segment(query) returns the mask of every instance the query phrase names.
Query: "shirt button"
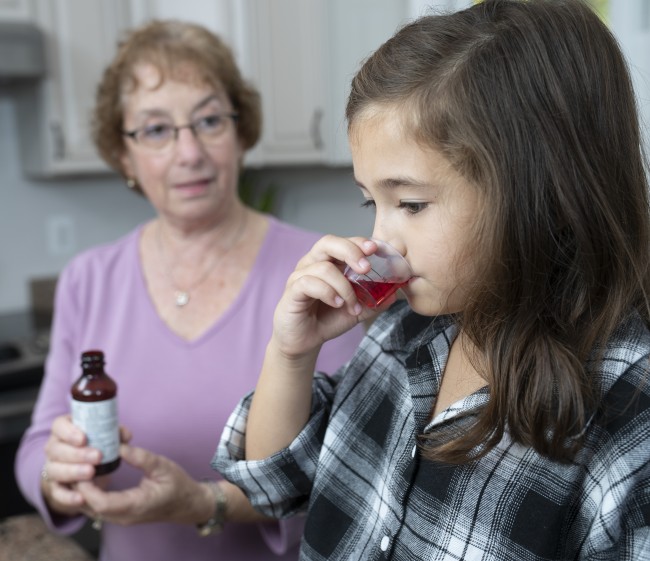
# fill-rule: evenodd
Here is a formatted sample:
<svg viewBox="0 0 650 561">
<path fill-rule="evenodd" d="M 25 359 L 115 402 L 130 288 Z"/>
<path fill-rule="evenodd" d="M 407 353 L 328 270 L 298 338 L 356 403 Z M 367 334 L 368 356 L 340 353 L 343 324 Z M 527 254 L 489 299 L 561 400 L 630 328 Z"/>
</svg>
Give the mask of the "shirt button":
<svg viewBox="0 0 650 561">
<path fill-rule="evenodd" d="M 414 445 L 411 453 L 411 457 L 414 458 L 415 458 L 417 451 L 417 445 Z"/>
<path fill-rule="evenodd" d="M 381 519 L 385 518 L 388 512 L 388 507 L 384 502 L 380 507 L 379 511 L 379 515 Z"/>
<path fill-rule="evenodd" d="M 390 540 L 388 536 L 384 535 L 381 541 L 380 547 L 382 551 L 386 551 L 388 548 Z"/>
</svg>

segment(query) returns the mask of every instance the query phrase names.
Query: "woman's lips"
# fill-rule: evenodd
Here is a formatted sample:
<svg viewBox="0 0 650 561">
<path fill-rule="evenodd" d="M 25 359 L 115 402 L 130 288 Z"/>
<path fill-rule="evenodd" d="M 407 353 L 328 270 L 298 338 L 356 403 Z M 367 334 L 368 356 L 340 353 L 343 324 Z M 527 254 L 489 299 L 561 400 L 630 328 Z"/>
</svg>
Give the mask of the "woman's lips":
<svg viewBox="0 0 650 561">
<path fill-rule="evenodd" d="M 191 196 L 203 194 L 206 192 L 211 181 L 210 179 L 203 179 L 201 180 L 192 181 L 190 182 L 178 183 L 174 185 L 174 189 L 182 193 L 187 196 Z"/>
</svg>

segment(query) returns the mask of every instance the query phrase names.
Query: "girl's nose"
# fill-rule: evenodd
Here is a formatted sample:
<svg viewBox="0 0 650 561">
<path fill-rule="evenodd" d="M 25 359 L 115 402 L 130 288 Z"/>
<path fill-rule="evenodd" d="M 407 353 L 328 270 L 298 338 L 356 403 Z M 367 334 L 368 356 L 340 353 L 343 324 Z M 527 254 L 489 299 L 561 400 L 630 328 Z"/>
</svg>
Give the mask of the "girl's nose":
<svg viewBox="0 0 650 561">
<path fill-rule="evenodd" d="M 402 256 L 406 256 L 406 247 L 401 239 L 393 235 L 387 235 L 387 233 L 376 228 L 372 232 L 372 238 L 375 239 L 380 240 L 387 243 L 398 251 Z"/>
</svg>

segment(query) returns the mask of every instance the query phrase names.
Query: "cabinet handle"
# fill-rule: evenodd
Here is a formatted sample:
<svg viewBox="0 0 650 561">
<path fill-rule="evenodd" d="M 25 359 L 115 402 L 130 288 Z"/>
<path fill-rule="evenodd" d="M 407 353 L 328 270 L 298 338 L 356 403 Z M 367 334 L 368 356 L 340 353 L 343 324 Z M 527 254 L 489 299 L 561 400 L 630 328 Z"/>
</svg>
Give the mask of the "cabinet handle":
<svg viewBox="0 0 650 561">
<path fill-rule="evenodd" d="M 56 122 L 50 124 L 53 140 L 53 155 L 54 159 L 63 159 L 65 155 L 65 139 L 62 128 L 60 123 Z"/>
<path fill-rule="evenodd" d="M 313 144 L 316 149 L 322 149 L 324 145 L 321 133 L 321 123 L 323 116 L 323 110 L 319 108 L 316 108 L 313 114 L 312 119 L 310 130 Z"/>
</svg>

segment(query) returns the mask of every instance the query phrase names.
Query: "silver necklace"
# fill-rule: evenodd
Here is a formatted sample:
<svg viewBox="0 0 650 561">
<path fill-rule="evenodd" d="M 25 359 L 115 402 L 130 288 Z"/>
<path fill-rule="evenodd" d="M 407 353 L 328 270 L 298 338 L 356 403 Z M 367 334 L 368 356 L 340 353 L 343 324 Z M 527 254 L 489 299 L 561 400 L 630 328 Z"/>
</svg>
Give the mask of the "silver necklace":
<svg viewBox="0 0 650 561">
<path fill-rule="evenodd" d="M 176 307 L 181 308 L 185 307 L 189 302 L 191 297 L 191 293 L 200 287 L 214 269 L 229 253 L 237 244 L 242 236 L 248 217 L 246 210 L 244 216 L 231 244 L 221 255 L 214 259 L 212 263 L 190 287 L 183 289 L 178 288 L 173 278 L 173 267 L 168 264 L 168 260 L 164 250 L 162 239 L 162 230 L 159 223 L 157 235 L 158 247 L 162 264 L 169 282 L 173 289 L 174 295 L 174 300 Z"/>
</svg>

